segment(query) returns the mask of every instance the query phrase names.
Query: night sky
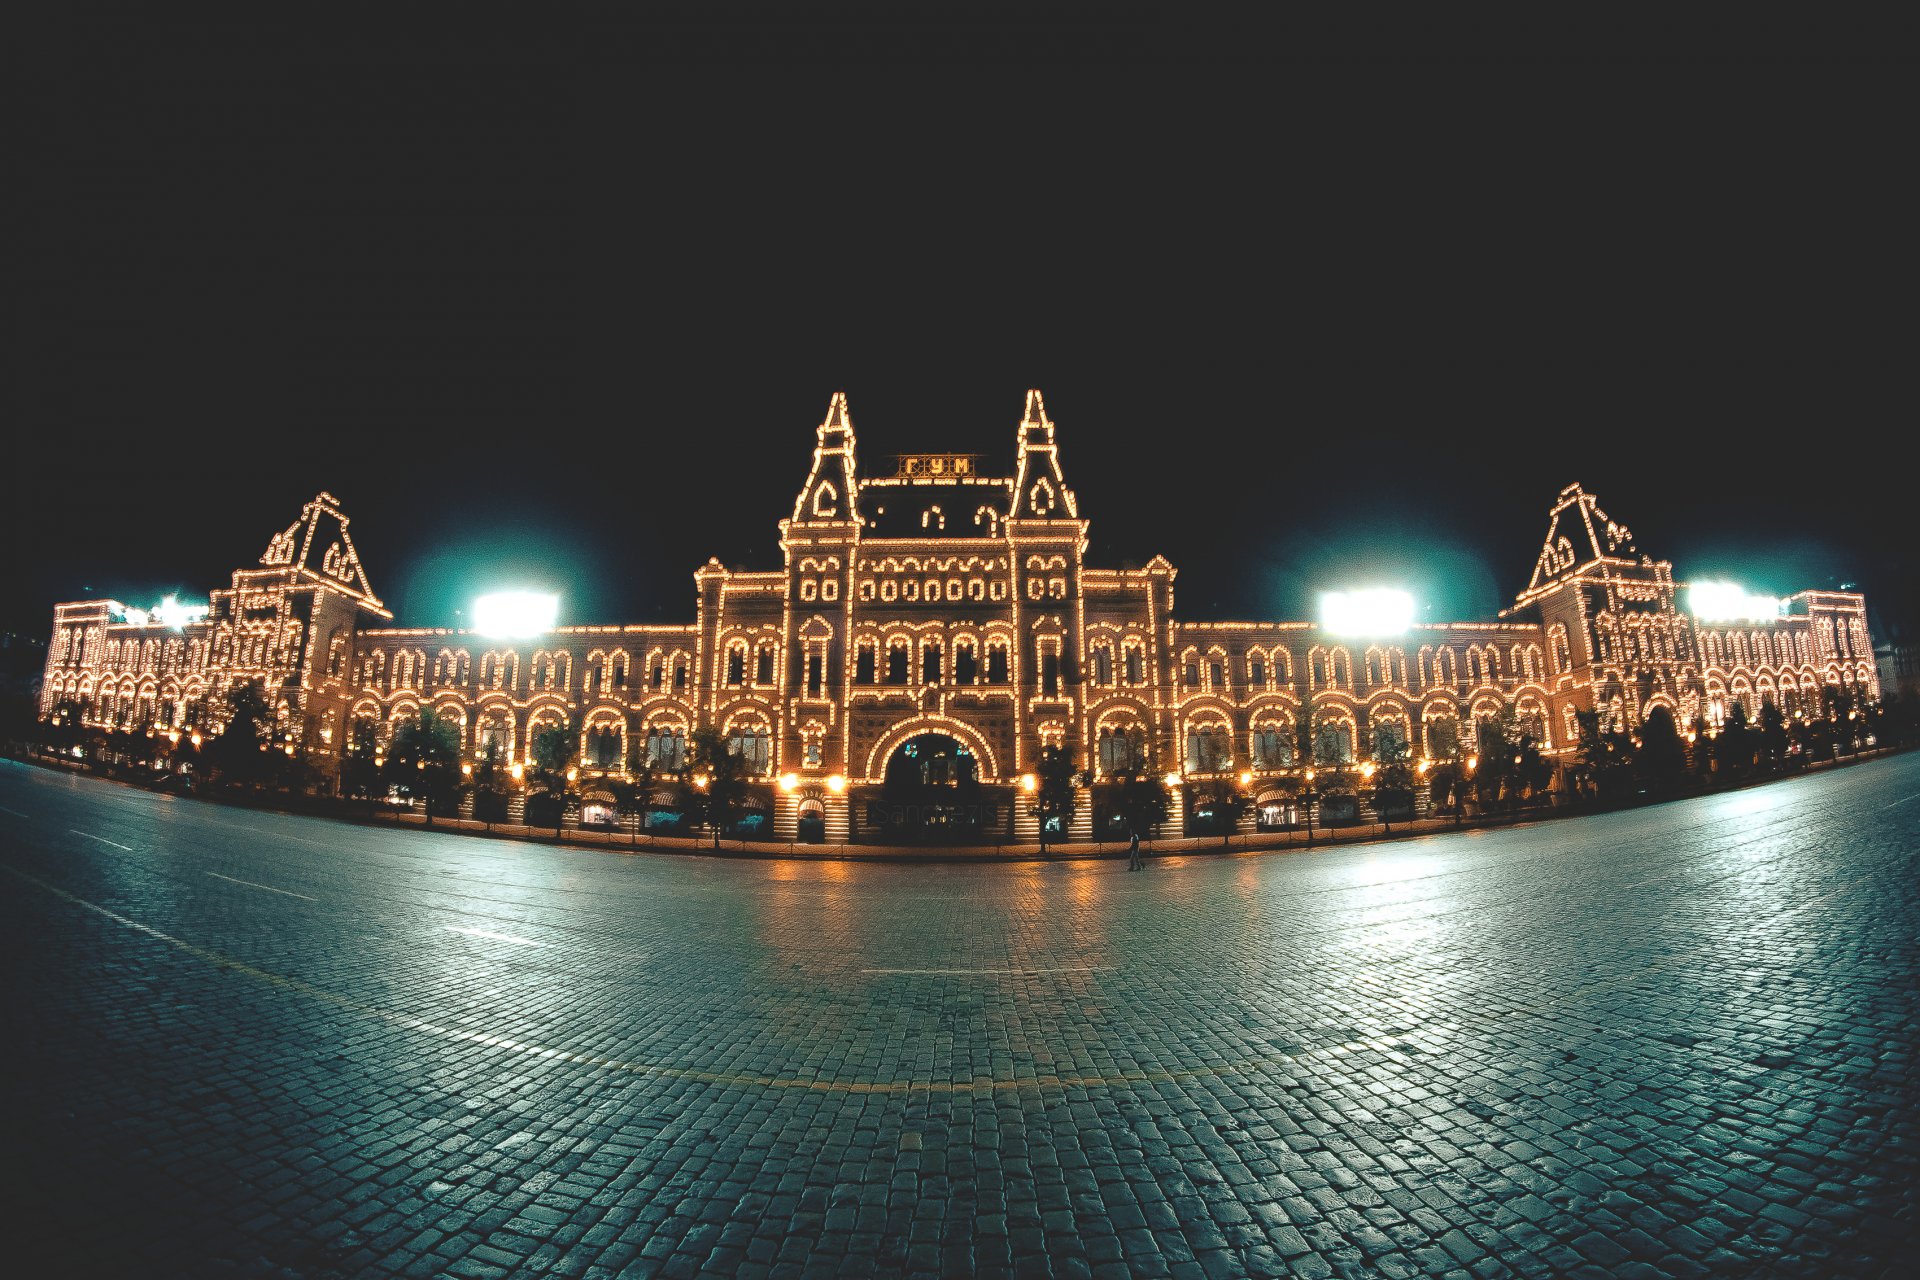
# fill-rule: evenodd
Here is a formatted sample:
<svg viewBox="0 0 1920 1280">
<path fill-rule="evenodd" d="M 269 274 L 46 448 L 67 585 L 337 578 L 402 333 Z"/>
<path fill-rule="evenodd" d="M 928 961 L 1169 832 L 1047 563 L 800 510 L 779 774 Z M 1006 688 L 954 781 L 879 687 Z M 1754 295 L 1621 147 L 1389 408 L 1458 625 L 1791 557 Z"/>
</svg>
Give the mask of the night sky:
<svg viewBox="0 0 1920 1280">
<path fill-rule="evenodd" d="M 1187 618 L 1309 616 L 1318 589 L 1389 582 L 1413 586 L 1431 617 L 1490 615 L 1524 585 L 1557 490 L 1578 479 L 1682 576 L 1731 576 L 1758 590 L 1859 583 L 1888 622 L 1920 622 L 1912 564 L 1914 299 L 1920 295 L 1913 66 L 1783 28 L 1745 42 L 1692 31 L 1655 55 L 1608 31 L 1484 49 L 1473 31 L 1160 32 L 1128 19 L 1023 32 L 982 24 L 624 28 L 523 12 L 514 28 L 370 22 L 321 32 L 97 14 L 69 20 L 16 47 L 21 156 L 8 361 L 10 628 L 44 635 L 53 601 L 109 593 L 134 602 L 221 585 L 323 488 L 344 504 L 373 584 L 405 624 L 445 624 L 483 586 L 547 583 L 563 592 L 563 621 L 692 620 L 692 571 L 707 558 L 770 569 L 829 394 L 847 390 L 870 473 L 899 451 L 974 451 L 1009 469 L 1024 389 L 1043 388 L 1101 565 L 1172 559 Z"/>
</svg>

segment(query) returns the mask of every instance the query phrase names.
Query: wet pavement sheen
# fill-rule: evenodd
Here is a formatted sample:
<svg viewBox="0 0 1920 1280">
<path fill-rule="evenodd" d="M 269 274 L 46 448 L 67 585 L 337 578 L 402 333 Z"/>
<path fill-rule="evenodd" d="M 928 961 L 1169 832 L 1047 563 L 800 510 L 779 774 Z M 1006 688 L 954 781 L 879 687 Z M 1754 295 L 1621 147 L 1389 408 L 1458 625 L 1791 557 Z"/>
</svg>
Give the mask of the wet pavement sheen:
<svg viewBox="0 0 1920 1280">
<path fill-rule="evenodd" d="M 1920 1246 L 1914 1219 L 1920 756 L 1909 755 L 1721 796 L 1575 820 L 1312 852 L 1101 863 L 890 865 L 639 856 L 357 826 L 209 805 L 0 762 L 0 944 L 6 958 L 7 1157 L 18 1174 L 10 1254 L 69 1275 L 448 1276 L 798 1275 L 1807 1276 L 1905 1274 Z"/>
</svg>

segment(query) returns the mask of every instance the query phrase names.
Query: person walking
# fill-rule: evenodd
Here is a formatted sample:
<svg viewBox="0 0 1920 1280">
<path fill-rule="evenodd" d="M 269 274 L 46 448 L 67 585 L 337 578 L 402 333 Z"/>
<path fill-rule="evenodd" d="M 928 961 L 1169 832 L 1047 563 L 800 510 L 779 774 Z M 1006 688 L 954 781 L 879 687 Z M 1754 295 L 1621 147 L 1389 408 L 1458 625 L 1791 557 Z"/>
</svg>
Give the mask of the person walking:
<svg viewBox="0 0 1920 1280">
<path fill-rule="evenodd" d="M 1141 844 L 1138 829 L 1130 826 L 1129 860 L 1128 871 L 1139 871 L 1144 869 L 1144 863 L 1141 851 Z"/>
</svg>

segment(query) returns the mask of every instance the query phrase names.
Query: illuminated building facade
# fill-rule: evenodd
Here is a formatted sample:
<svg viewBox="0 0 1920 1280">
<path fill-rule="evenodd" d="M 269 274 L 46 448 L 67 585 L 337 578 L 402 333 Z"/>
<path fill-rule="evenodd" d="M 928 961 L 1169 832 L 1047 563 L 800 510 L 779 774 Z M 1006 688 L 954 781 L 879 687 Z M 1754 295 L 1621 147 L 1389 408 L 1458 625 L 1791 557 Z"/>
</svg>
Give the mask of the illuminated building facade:
<svg viewBox="0 0 1920 1280">
<path fill-rule="evenodd" d="M 291 741 L 322 763 L 337 759 L 357 719 L 389 727 L 427 706 L 459 726 L 464 750 L 526 761 L 536 735 L 558 726 L 578 733 L 582 793 L 646 760 L 677 766 L 695 727 L 716 726 L 751 764 L 765 831 L 832 840 L 934 832 L 988 839 L 1035 835 L 1024 793 L 1045 745 L 1068 746 L 1088 776 L 1066 834 L 1107 831 L 1106 780 L 1129 768 L 1178 775 L 1174 807 L 1223 784 L 1255 800 L 1242 821 L 1288 820 L 1307 768 L 1318 765 L 1326 804 L 1364 807 L 1369 760 L 1397 742 L 1418 762 L 1453 741 L 1471 753 L 1475 724 L 1506 702 L 1547 754 L 1562 757 L 1576 745 L 1576 711 L 1591 710 L 1628 729 L 1664 703 L 1684 728 L 1698 716 L 1715 725 L 1738 700 L 1752 718 L 1769 699 L 1788 714 L 1817 712 L 1824 688 L 1879 695 L 1862 596 L 1815 590 L 1750 608 L 1736 593 L 1713 598 L 1744 620 L 1710 622 L 1683 610 L 1671 565 L 1648 557 L 1578 484 L 1559 494 L 1531 582 L 1499 620 L 1399 626 L 1372 638 L 1305 622 L 1185 622 L 1174 616 L 1174 567 L 1159 556 L 1138 570 L 1086 565 L 1088 523 L 1064 477 L 1054 428 L 1038 391 L 1027 395 L 1010 476 L 988 474 L 976 455 L 904 455 L 887 475 L 861 475 L 847 400 L 836 394 L 817 430 L 811 466 L 782 529 L 783 568 L 744 572 L 710 561 L 695 572 L 695 619 L 687 625 L 570 625 L 514 642 L 449 629 L 396 628 L 368 585 L 337 502 L 323 493 L 198 617 L 154 616 L 99 600 L 56 607 L 42 710 L 71 699 L 96 723 L 177 725 L 242 681 L 268 689 Z"/>
</svg>

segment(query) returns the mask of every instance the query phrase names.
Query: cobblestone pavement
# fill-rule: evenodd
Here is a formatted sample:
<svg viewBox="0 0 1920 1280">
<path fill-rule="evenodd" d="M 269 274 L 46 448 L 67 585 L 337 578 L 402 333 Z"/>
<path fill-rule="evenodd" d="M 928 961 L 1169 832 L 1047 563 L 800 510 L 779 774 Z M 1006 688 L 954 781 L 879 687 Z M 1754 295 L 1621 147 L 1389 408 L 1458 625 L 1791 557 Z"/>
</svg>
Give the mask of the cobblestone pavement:
<svg viewBox="0 0 1920 1280">
<path fill-rule="evenodd" d="M 1006 866 L 747 862 L 517 845 L 236 810 L 0 763 L 0 944 L 6 960 L 8 1255 L 37 1276 L 988 1275 L 1625 1276 L 1908 1275 L 1920 1248 L 1914 1217 L 1920 756 L 1907 755 L 1743 792 L 1566 822 L 1310 853 L 1161 859 L 1133 875 L 1120 862 Z"/>
</svg>

